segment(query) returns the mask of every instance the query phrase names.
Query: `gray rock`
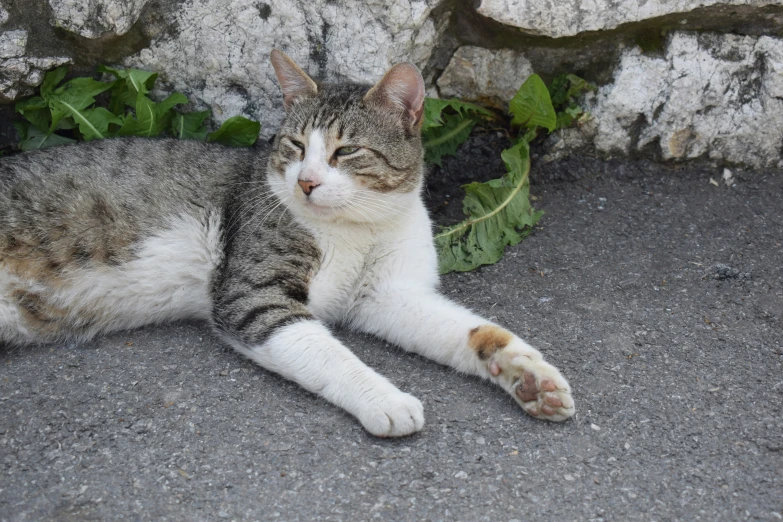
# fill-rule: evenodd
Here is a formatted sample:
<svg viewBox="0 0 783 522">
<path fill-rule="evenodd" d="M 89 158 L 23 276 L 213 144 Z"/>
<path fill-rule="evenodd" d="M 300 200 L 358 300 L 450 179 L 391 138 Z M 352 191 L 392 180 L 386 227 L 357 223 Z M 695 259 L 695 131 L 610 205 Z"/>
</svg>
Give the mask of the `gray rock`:
<svg viewBox="0 0 783 522">
<path fill-rule="evenodd" d="M 45 57 L 41 58 L 25 56 L 28 37 L 27 31 L 21 30 L 14 30 L 0 33 L 0 101 L 12 101 L 19 97 L 33 94 L 33 88 L 41 83 L 45 71 L 51 68 L 69 62 L 68 58 Z"/>
<path fill-rule="evenodd" d="M 782 0 L 679 0 L 675 2 L 664 0 L 595 0 L 591 2 L 583 2 L 579 0 L 566 0 L 543 2 L 532 0 L 482 0 L 478 10 L 480 14 L 506 25 L 517 27 L 528 33 L 553 37 L 573 36 L 584 32 L 614 29 L 622 24 L 647 20 L 676 13 L 687 13 L 696 9 L 717 5 L 764 7 L 772 5 L 783 5 Z"/>
<path fill-rule="evenodd" d="M 313 76 L 327 80 L 341 79 L 362 82 L 375 82 L 393 64 L 408 60 L 421 67 L 427 63 L 439 35 L 430 13 L 442 0 L 397 0 L 393 2 L 349 0 L 338 3 L 326 0 L 270 0 L 266 2 L 238 2 L 226 4 L 221 0 L 194 0 L 187 8 L 177 11 L 173 23 L 179 29 L 173 37 L 159 38 L 148 48 L 126 60 L 127 65 L 161 71 L 161 78 L 174 88 L 187 92 L 201 105 L 212 109 L 216 120 L 221 121 L 233 115 L 241 114 L 262 121 L 262 134 L 271 135 L 283 116 L 279 88 L 269 65 L 269 53 L 274 48 L 282 49 Z"/>
<path fill-rule="evenodd" d="M 147 4 L 148 0 L 90 0 L 86 2 L 82 0 L 48 0 L 53 16 L 52 24 L 87 38 L 95 39 L 107 33 L 122 35 L 126 33 L 138 19 L 142 9 Z"/>
<path fill-rule="evenodd" d="M 24 55 L 28 37 L 27 31 L 21 30 L 14 30 L 0 33 L 0 59 L 14 58 L 23 56 Z"/>
<path fill-rule="evenodd" d="M 521 85 L 533 71 L 530 61 L 521 53 L 509 49 L 491 50 L 473 46 L 462 46 L 456 51 L 447 67 L 436 82 L 443 98 L 454 97 L 466 100 L 481 102 L 503 109 L 508 108 L 508 102 L 514 95 Z"/>
<path fill-rule="evenodd" d="M 779 164 L 783 133 L 783 0 L 685 0 L 676 3 L 659 0 L 600 0 L 580 9 L 576 1 L 534 3 L 523 0 L 483 0 L 478 11 L 508 26 L 477 16 L 474 8 L 444 0 L 249 0 L 155 0 L 25 0 L 25 5 L 6 2 L 0 10 L 0 22 L 8 29 L 0 34 L 0 104 L 31 94 L 46 70 L 63 63 L 74 63 L 82 74 L 99 63 L 112 62 L 159 72 L 161 91 L 180 90 L 189 96 L 196 109 L 211 109 L 216 124 L 238 113 L 262 121 L 262 136 L 272 135 L 282 117 L 279 88 L 267 59 L 272 48 L 282 48 L 318 80 L 376 81 L 392 64 L 408 60 L 423 68 L 429 95 L 463 98 L 503 109 L 533 69 L 547 79 L 562 72 L 577 72 L 603 86 L 582 103 L 593 115 L 549 138 L 545 159 L 555 159 L 579 150 L 609 155 L 638 155 L 673 161 L 700 158 L 759 167 Z M 560 36 L 615 28 L 628 23 L 619 30 L 561 41 L 539 36 L 521 35 L 516 28 L 539 35 Z M 10 123 L 0 121 L 0 146 L 7 145 Z M 665 42 L 655 35 L 677 26 Z M 0 120 L 9 120 L 10 109 L 4 108 Z M 635 41 L 644 41 L 646 53 L 637 48 Z M 72 38 L 65 31 L 90 39 Z"/>
<path fill-rule="evenodd" d="M 624 155 L 651 150 L 667 160 L 683 160 L 701 157 L 758 167 L 779 165 L 783 136 L 783 38 L 710 34 L 674 33 L 670 38 L 663 56 L 645 55 L 637 48 L 627 50 L 623 55 L 612 83 L 601 88 L 596 96 L 585 102 L 595 121 L 580 128 L 564 130 L 559 137 L 564 141 L 555 150 L 571 150 L 578 145 L 591 144 L 599 153 Z"/>
</svg>

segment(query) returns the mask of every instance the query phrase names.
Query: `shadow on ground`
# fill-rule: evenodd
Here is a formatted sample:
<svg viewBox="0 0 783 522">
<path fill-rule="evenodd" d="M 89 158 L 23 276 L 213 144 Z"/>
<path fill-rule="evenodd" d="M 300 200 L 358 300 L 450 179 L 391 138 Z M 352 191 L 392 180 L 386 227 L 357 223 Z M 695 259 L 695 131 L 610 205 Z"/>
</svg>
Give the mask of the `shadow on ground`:
<svg viewBox="0 0 783 522">
<path fill-rule="evenodd" d="M 533 193 L 545 214 L 537 231 L 494 266 L 443 278 L 444 293 L 520 334 L 542 350 L 572 383 L 577 405 L 577 417 L 564 424 L 548 424 L 526 417 L 503 391 L 365 336 L 339 331 L 338 335 L 366 362 L 424 402 L 428 422 L 421 434 L 400 441 L 369 437 L 352 418 L 311 394 L 255 366 L 220 345 L 203 326 L 182 324 L 110 335 L 87 345 L 66 345 L 0 352 L 0 519 L 5 520 L 471 520 L 780 520 L 783 514 L 783 172 L 737 173 L 734 187 L 708 183 L 721 173 L 706 167 L 666 168 L 648 163 L 573 159 L 535 169 Z M 492 178 L 503 172 L 492 136 L 477 136 L 430 178 L 428 195 L 438 221 L 459 220 L 459 184 L 472 180 L 471 171 Z"/>
</svg>

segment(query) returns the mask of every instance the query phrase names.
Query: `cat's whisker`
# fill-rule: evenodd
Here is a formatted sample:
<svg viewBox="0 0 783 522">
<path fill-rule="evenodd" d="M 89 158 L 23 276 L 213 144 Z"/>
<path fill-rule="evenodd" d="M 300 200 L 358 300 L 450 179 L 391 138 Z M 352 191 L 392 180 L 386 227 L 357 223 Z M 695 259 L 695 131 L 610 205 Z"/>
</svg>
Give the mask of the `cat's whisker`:
<svg viewBox="0 0 783 522">
<path fill-rule="evenodd" d="M 385 204 L 396 207 L 402 209 L 408 209 L 410 205 L 403 205 L 399 203 L 390 200 L 386 198 L 382 199 L 375 193 L 363 190 L 358 190 L 353 193 L 354 196 L 363 197 L 375 201 L 381 201 Z"/>
<path fill-rule="evenodd" d="M 357 210 L 361 209 L 366 211 L 377 217 L 387 223 L 394 223 L 390 216 L 384 214 L 377 209 L 362 203 L 358 201 L 354 201 L 351 207 Z M 378 221 L 376 220 L 370 220 L 373 221 Z"/>
<path fill-rule="evenodd" d="M 367 221 L 369 223 L 373 222 L 373 220 L 358 208 L 360 207 L 349 202 L 348 201 L 347 205 L 350 209 L 354 210 L 363 216 Z"/>
<path fill-rule="evenodd" d="M 354 201 L 356 207 L 360 208 L 377 216 L 387 224 L 395 225 L 397 223 L 395 219 L 399 214 L 393 209 L 384 208 L 375 206 L 366 202 L 358 201 Z M 390 215 L 384 211 L 391 210 L 392 214 Z"/>
<path fill-rule="evenodd" d="M 284 203 L 284 200 L 281 199 L 271 210 L 269 210 L 256 228 L 257 229 L 258 227 L 263 225 L 264 223 L 268 218 L 278 207 Z M 255 228 L 254 231 L 255 233 Z"/>
<path fill-rule="evenodd" d="M 397 208 L 392 207 L 384 202 L 377 199 L 365 199 L 361 197 L 355 197 L 354 200 L 362 203 L 366 206 L 368 206 L 384 212 L 388 212 L 396 216 L 401 216 L 409 218 L 413 218 L 407 211 Z"/>
<path fill-rule="evenodd" d="M 249 213 L 256 214 L 260 214 L 265 212 L 270 209 L 274 210 L 280 203 L 274 199 L 275 194 L 273 194 L 252 206 L 251 209 L 249 205 L 242 214 L 243 217 Z M 254 218 L 252 216 L 244 223 L 231 235 L 229 239 L 236 237 L 247 225 L 253 222 Z"/>
<path fill-rule="evenodd" d="M 258 207 L 261 207 L 261 211 L 265 210 L 264 205 L 272 199 L 274 198 L 275 194 L 273 193 L 263 197 L 259 197 L 246 204 L 244 204 L 234 211 L 230 217 L 231 221 L 227 226 L 228 230 L 250 212 L 257 211 Z M 240 228 L 237 233 L 245 226 L 246 222 Z"/>
<path fill-rule="evenodd" d="M 402 212 L 408 211 L 410 209 L 409 205 L 403 205 L 399 203 L 383 198 L 378 197 L 377 195 L 372 193 L 362 191 L 358 191 L 353 194 L 354 197 L 380 204 L 388 208 L 393 208 L 397 209 Z"/>
<path fill-rule="evenodd" d="M 256 232 L 264 223 L 275 211 L 279 207 L 285 203 L 285 200 L 281 198 L 276 205 L 274 205 L 256 225 L 252 232 L 251 231 L 251 236 L 255 235 Z M 287 209 L 287 205 L 286 205 L 283 214 Z"/>
<path fill-rule="evenodd" d="M 240 212 L 243 216 L 249 208 L 257 206 L 260 200 L 262 202 L 267 200 L 275 194 L 271 193 L 265 193 L 261 195 L 255 196 L 248 201 L 244 202 L 233 210 L 230 216 L 230 219 L 234 219 Z M 231 224 L 233 225 L 233 221 Z"/>
</svg>

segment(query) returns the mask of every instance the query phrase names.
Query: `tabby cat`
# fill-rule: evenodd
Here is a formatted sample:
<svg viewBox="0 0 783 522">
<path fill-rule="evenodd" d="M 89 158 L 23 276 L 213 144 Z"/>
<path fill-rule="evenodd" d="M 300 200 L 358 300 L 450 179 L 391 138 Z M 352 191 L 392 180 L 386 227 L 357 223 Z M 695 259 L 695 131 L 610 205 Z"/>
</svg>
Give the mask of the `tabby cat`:
<svg viewBox="0 0 783 522">
<path fill-rule="evenodd" d="M 192 141 L 132 139 L 113 139 L 20 154 L 0 160 L 0 342 L 15 344 L 49 342 L 67 338 L 88 339 L 96 334 L 181 319 L 204 319 L 239 353 L 349 411 L 375 436 L 403 436 L 422 430 L 424 420 L 422 403 L 365 365 L 331 334 L 326 324 L 341 324 L 368 333 L 461 371 L 487 378 L 507 391 L 527 413 L 541 419 L 563 421 L 575 413 L 569 385 L 557 370 L 519 337 L 439 295 L 436 257 L 429 218 L 421 197 L 424 168 L 419 128 L 423 115 L 424 83 L 415 66 L 405 63 L 392 67 L 375 86 L 316 83 L 281 51 L 272 51 L 271 61 L 282 89 L 287 116 L 271 144 L 243 150 Z"/>
</svg>

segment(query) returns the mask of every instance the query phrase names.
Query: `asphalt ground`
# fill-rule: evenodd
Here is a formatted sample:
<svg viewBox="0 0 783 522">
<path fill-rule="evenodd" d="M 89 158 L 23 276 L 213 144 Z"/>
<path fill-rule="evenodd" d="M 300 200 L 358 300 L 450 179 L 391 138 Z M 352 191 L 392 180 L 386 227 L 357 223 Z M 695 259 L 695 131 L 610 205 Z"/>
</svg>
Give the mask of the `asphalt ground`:
<svg viewBox="0 0 783 522">
<path fill-rule="evenodd" d="M 461 521 L 680 520 L 783 520 L 783 171 L 733 172 L 733 187 L 721 181 L 722 169 L 701 165 L 672 168 L 646 162 L 575 158 L 534 168 L 532 192 L 545 215 L 534 233 L 495 265 L 443 278 L 443 293 L 525 337 L 562 371 L 573 387 L 577 413 L 572 420 L 556 425 L 528 418 L 502 390 L 371 338 L 339 329 L 336 334 L 368 364 L 423 401 L 427 423 L 420 435 L 394 440 L 373 439 L 353 418 L 325 401 L 256 366 L 224 346 L 201 324 L 178 324 L 113 334 L 88 343 L 0 350 L 0 520 L 457 520 Z M 485 135 L 476 137 L 431 176 L 427 191 L 436 219 L 445 224 L 459 218 L 459 184 L 502 174 L 497 140 Z"/>
</svg>

